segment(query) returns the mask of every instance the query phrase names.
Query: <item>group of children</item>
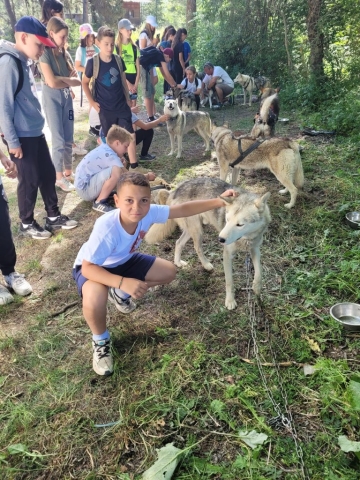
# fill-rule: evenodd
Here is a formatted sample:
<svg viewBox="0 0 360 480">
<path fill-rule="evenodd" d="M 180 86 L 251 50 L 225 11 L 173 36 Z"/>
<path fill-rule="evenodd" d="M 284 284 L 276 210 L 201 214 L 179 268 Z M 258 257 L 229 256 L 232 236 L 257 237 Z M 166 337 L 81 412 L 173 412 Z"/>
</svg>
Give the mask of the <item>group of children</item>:
<svg viewBox="0 0 360 480">
<path fill-rule="evenodd" d="M 74 187 L 81 197 L 94 202 L 93 207 L 105 214 L 96 221 L 89 239 L 80 249 L 73 266 L 73 276 L 83 303 L 83 314 L 92 333 L 93 347 L 93 368 L 98 375 L 110 375 L 113 371 L 110 336 L 106 326 L 106 304 L 109 299 L 121 313 L 131 313 L 137 307 L 132 299 L 139 299 L 153 286 L 170 283 L 175 277 L 176 269 L 172 262 L 137 252 L 143 238 L 153 223 L 164 223 L 169 219 L 194 215 L 223 206 L 225 202 L 221 198 L 194 201 L 170 207 L 150 204 L 150 181 L 153 174 L 143 175 L 133 170 L 126 172 L 123 163 L 123 154 L 134 150 L 137 139 L 132 126 L 137 124 L 145 131 L 155 120 L 147 124 L 133 117 L 128 81 L 135 87 L 138 77 L 126 77 L 123 59 L 114 55 L 114 31 L 102 26 L 99 30 L 97 41 L 99 52 L 97 56 L 88 56 L 87 61 L 77 55 L 76 68 L 82 67 L 83 87 L 91 106 L 98 114 L 106 141 L 83 158 L 76 170 Z M 2 41 L 0 45 L 0 124 L 3 139 L 10 155 L 10 161 L 1 152 L 0 159 L 9 178 L 18 178 L 18 200 L 20 219 L 20 233 L 28 238 L 41 239 L 49 238 L 54 230 L 76 228 L 77 222 L 60 213 L 55 185 L 67 180 L 73 174 L 70 162 L 73 131 L 73 113 L 71 99 L 71 87 L 78 84 L 79 78 L 66 51 L 67 28 L 61 18 L 53 16 L 46 27 L 33 17 L 22 17 L 15 26 L 15 45 Z M 5 193 L 0 180 L 0 265 L 6 287 L 0 285 L 0 305 L 12 301 L 9 289 L 20 295 L 29 295 L 33 289 L 22 275 L 15 271 L 16 255 L 11 233 L 9 212 Z M 53 138 L 53 162 L 43 133 L 44 121 L 28 59 L 39 63 L 43 81 L 44 108 L 49 122 L 61 132 L 62 138 Z M 45 228 L 39 225 L 33 217 L 38 188 L 44 202 L 46 213 Z M 167 69 L 165 58 L 161 57 L 160 66 L 171 85 L 176 86 Z M 108 195 L 114 191 L 114 207 L 107 203 Z M 85 58 L 93 44 L 85 41 Z M 233 189 L 224 192 L 223 197 L 237 195 Z M 65 123 L 71 119 L 72 128 Z"/>
</svg>

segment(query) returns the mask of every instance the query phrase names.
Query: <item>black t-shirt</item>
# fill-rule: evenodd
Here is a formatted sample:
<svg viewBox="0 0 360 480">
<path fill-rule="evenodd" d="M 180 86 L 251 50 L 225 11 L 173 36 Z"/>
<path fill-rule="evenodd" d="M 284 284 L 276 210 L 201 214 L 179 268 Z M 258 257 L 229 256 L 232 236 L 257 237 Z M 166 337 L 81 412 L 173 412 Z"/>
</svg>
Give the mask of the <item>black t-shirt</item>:
<svg viewBox="0 0 360 480">
<path fill-rule="evenodd" d="M 123 89 L 122 80 L 120 74 L 119 68 L 114 56 L 112 56 L 111 62 L 104 62 L 99 57 L 100 63 L 99 72 L 95 84 L 95 89 L 96 101 L 100 104 L 100 108 L 111 111 L 117 111 L 128 110 L 129 108 L 127 104 Z M 91 78 L 93 75 L 93 57 L 87 61 L 85 72 L 86 77 Z M 124 72 L 126 69 L 123 59 L 121 59 Z"/>
</svg>

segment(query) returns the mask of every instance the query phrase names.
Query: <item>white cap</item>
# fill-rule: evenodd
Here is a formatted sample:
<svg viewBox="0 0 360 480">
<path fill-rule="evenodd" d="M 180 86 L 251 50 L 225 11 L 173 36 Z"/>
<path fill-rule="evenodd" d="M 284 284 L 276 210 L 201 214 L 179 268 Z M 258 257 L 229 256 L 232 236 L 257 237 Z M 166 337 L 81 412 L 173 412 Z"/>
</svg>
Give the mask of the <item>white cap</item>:
<svg viewBox="0 0 360 480">
<path fill-rule="evenodd" d="M 153 27 L 155 28 L 159 26 L 158 25 L 156 21 L 156 17 L 152 15 L 148 15 L 146 18 L 145 22 L 149 24 Z"/>
</svg>

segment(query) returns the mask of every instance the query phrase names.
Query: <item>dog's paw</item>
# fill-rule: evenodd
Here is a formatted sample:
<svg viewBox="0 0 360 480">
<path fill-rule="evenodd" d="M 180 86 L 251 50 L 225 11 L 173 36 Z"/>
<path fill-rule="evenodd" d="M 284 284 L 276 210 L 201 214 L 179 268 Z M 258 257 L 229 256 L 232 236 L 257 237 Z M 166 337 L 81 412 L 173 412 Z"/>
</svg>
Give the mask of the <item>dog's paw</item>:
<svg viewBox="0 0 360 480">
<path fill-rule="evenodd" d="M 289 203 L 288 203 L 284 205 L 286 207 L 284 208 L 290 209 L 294 206 L 291 202 Z"/>
<path fill-rule="evenodd" d="M 237 303 L 234 298 L 235 297 L 230 297 L 232 298 L 226 298 L 225 302 L 225 306 L 228 310 L 232 310 L 236 308 L 237 304 Z"/>
<path fill-rule="evenodd" d="M 178 159 L 182 158 L 182 155 L 177 155 L 176 158 Z"/>
<path fill-rule="evenodd" d="M 261 292 L 262 287 L 261 283 L 257 283 L 253 282 L 252 289 L 254 293 L 258 296 L 262 293 Z"/>
<path fill-rule="evenodd" d="M 184 260 L 180 260 L 175 262 L 174 262 L 176 266 L 180 268 L 185 267 L 188 265 L 188 262 L 182 261 Z"/>
<path fill-rule="evenodd" d="M 214 269 L 213 265 L 209 262 L 207 262 L 203 264 L 203 268 L 207 271 L 213 271 Z"/>
<path fill-rule="evenodd" d="M 172 151 L 166 156 L 173 156 L 174 152 Z"/>
<path fill-rule="evenodd" d="M 287 193 L 288 193 L 288 188 L 284 188 L 284 189 L 279 190 L 279 194 L 284 195 Z"/>
</svg>

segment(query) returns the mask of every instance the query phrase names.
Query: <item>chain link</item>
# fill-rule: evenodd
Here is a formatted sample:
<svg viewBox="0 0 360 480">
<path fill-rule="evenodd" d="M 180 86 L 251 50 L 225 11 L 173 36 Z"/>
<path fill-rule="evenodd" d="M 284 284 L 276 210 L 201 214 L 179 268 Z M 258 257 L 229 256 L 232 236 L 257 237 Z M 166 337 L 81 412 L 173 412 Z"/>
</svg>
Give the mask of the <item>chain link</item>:
<svg viewBox="0 0 360 480">
<path fill-rule="evenodd" d="M 283 409 L 281 408 L 280 403 L 276 401 L 270 388 L 261 363 L 257 340 L 257 331 L 256 327 L 258 323 L 257 319 L 255 302 L 254 301 L 250 281 L 252 265 L 250 256 L 248 252 L 245 260 L 246 280 L 246 286 L 248 294 L 247 303 L 249 312 L 251 332 L 254 354 L 261 379 L 274 410 L 277 415 L 269 420 L 267 424 L 276 430 L 286 429 L 292 436 L 294 442 L 301 473 L 303 479 L 309 480 L 305 467 L 303 451 L 299 441 L 292 415 L 288 405 L 287 395 L 283 384 L 278 363 L 276 360 L 276 356 L 271 343 L 271 331 L 268 319 L 260 305 L 260 310 L 267 337 L 273 365 L 274 365 L 282 399 Z"/>
</svg>

